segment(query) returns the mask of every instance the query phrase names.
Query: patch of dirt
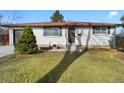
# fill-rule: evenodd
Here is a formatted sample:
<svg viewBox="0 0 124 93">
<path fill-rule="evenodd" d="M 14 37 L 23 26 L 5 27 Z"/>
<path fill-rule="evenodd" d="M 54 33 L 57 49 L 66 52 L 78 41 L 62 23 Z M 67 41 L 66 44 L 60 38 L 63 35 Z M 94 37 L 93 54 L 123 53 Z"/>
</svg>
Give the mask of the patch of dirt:
<svg viewBox="0 0 124 93">
<path fill-rule="evenodd" d="M 88 50 L 97 51 L 107 51 L 112 49 L 106 48 L 92 48 Z"/>
<path fill-rule="evenodd" d="M 116 57 L 114 58 L 120 59 L 118 60 L 124 61 L 124 54 L 118 54 L 114 56 Z"/>
<path fill-rule="evenodd" d="M 91 53 L 95 54 L 99 52 L 104 52 L 102 53 L 106 52 L 111 51 L 111 49 L 101 48 L 90 48 L 92 49 L 88 49 L 90 53 Z"/>
</svg>

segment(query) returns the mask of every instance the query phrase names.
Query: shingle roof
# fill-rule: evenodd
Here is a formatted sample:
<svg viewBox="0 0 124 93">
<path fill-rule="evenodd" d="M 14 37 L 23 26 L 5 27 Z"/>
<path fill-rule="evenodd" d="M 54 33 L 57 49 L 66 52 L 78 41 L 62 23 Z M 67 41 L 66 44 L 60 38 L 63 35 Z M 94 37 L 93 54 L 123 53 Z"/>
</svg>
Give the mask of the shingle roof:
<svg viewBox="0 0 124 93">
<path fill-rule="evenodd" d="M 90 22 L 35 22 L 33 23 L 19 23 L 15 24 L 3 25 L 6 26 L 11 26 L 15 27 L 18 26 L 16 27 L 20 26 L 18 27 L 25 26 L 116 26 L 116 24 L 110 23 L 104 23 Z"/>
</svg>

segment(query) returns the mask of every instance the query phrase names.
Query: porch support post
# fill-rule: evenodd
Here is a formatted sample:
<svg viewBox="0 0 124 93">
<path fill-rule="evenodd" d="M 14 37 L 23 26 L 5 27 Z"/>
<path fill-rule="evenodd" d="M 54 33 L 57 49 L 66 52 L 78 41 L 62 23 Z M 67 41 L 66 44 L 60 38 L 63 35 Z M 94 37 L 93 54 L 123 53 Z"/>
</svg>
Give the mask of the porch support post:
<svg viewBox="0 0 124 93">
<path fill-rule="evenodd" d="M 14 39 L 13 33 L 13 29 L 11 28 L 9 28 L 9 45 L 14 45 L 13 42 L 13 37 Z"/>
</svg>

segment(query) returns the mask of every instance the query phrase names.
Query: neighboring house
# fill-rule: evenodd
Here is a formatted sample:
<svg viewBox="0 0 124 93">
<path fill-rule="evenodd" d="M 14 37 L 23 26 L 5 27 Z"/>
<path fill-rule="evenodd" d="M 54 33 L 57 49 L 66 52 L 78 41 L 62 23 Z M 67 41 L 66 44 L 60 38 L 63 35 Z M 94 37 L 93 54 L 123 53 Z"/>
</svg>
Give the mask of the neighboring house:
<svg viewBox="0 0 124 93">
<path fill-rule="evenodd" d="M 31 26 L 33 30 L 34 35 L 36 36 L 37 44 L 40 47 L 49 47 L 49 45 L 53 44 L 58 45 L 62 47 L 66 47 L 68 44 L 72 43 L 76 45 L 78 45 L 87 46 L 85 45 L 96 47 L 98 46 L 103 47 L 115 47 L 115 32 L 116 25 L 111 23 L 105 23 L 87 22 L 39 22 L 35 23 L 23 23 L 8 25 L 4 25 L 4 26 L 9 28 L 9 44 L 11 45 L 15 45 L 16 41 L 17 43 L 18 38 L 20 35 L 20 33 L 22 33 L 24 25 L 25 26 Z"/>
</svg>

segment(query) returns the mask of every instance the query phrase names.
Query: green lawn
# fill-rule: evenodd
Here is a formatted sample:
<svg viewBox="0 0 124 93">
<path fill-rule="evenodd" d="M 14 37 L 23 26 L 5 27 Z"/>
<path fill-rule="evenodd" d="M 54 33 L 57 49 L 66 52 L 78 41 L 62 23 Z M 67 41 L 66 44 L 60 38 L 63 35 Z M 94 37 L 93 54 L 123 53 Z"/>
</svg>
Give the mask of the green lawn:
<svg viewBox="0 0 124 93">
<path fill-rule="evenodd" d="M 0 82 L 76 82 L 74 83 L 79 82 L 124 82 L 124 65 L 123 61 L 124 53 L 119 52 L 115 50 L 105 50 L 101 49 L 99 50 L 90 50 L 82 52 L 45 52 L 36 54 L 28 55 L 13 55 L 0 59 Z"/>
</svg>

